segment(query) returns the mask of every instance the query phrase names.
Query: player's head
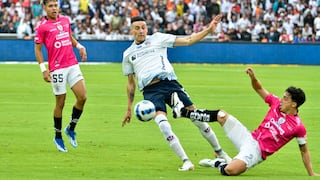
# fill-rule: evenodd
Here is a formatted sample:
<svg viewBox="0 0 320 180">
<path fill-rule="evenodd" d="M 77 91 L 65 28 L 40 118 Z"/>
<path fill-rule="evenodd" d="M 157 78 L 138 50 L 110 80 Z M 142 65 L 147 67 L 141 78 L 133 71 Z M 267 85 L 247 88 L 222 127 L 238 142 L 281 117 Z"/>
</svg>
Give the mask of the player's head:
<svg viewBox="0 0 320 180">
<path fill-rule="evenodd" d="M 144 42 L 146 38 L 148 32 L 148 28 L 144 18 L 140 16 L 136 16 L 132 18 L 131 19 L 131 34 L 133 35 L 135 43 L 138 44 L 140 44 Z"/>
<path fill-rule="evenodd" d="M 291 86 L 287 88 L 286 91 L 291 97 L 292 101 L 296 103 L 297 104 L 296 107 L 297 108 L 303 104 L 304 103 L 306 99 L 304 91 L 302 89 Z"/>
<path fill-rule="evenodd" d="M 58 0 L 42 0 L 42 2 L 44 9 L 45 10 L 47 14 L 47 18 L 52 20 L 53 18 L 53 20 L 57 19 L 59 13 L 59 9 Z"/>
</svg>

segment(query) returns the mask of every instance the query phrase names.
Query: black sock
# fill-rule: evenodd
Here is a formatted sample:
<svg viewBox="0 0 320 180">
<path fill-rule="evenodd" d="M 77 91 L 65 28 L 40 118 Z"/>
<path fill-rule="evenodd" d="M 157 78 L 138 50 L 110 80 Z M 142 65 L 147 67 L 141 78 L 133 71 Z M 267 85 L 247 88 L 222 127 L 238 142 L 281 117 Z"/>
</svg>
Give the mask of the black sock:
<svg viewBox="0 0 320 180">
<path fill-rule="evenodd" d="M 83 111 L 78 109 L 74 107 L 73 108 L 72 114 L 71 116 L 71 120 L 69 125 L 69 129 L 73 131 L 74 131 L 76 125 L 79 120 L 80 117 Z"/>
<path fill-rule="evenodd" d="M 224 163 L 220 163 L 218 167 L 221 174 L 225 176 L 230 176 L 226 173 L 225 168 L 228 164 Z"/>
<path fill-rule="evenodd" d="M 54 122 L 55 134 L 55 138 L 57 138 L 61 139 L 62 137 L 61 133 L 62 125 L 62 118 L 60 117 L 61 118 L 55 117 L 54 118 Z"/>
<path fill-rule="evenodd" d="M 195 120 L 205 122 L 212 122 L 217 121 L 217 115 L 219 111 L 220 110 L 197 110 L 199 109 L 193 110 L 188 110 L 184 108 L 182 108 L 181 111 L 181 116 L 189 118 L 193 120 Z"/>
</svg>

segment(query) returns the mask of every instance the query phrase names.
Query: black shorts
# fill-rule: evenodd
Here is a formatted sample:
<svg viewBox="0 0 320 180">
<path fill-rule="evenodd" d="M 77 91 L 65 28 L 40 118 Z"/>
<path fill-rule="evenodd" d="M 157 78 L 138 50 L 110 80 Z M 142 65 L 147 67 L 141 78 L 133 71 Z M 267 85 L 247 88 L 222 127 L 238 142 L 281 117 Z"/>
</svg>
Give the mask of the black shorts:
<svg viewBox="0 0 320 180">
<path fill-rule="evenodd" d="M 189 96 L 181 85 L 175 80 L 161 80 L 160 82 L 144 87 L 143 91 L 143 95 L 145 100 L 149 100 L 154 103 L 155 107 L 156 107 L 156 111 L 160 111 L 167 112 L 166 105 L 167 104 L 171 107 L 172 107 L 171 102 L 171 94 L 176 91 L 180 99 L 183 103 L 185 107 L 189 106 L 193 104 Z"/>
</svg>

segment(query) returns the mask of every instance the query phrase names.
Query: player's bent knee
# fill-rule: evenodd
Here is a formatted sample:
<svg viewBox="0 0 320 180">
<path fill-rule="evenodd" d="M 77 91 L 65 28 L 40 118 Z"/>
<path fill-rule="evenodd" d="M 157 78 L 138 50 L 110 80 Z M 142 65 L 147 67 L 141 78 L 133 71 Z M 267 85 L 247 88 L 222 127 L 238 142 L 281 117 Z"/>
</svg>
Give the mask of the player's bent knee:
<svg viewBox="0 0 320 180">
<path fill-rule="evenodd" d="M 228 113 L 227 112 L 223 110 L 219 110 L 218 114 L 217 115 L 217 120 L 220 122 L 225 122 L 228 116 Z"/>
</svg>

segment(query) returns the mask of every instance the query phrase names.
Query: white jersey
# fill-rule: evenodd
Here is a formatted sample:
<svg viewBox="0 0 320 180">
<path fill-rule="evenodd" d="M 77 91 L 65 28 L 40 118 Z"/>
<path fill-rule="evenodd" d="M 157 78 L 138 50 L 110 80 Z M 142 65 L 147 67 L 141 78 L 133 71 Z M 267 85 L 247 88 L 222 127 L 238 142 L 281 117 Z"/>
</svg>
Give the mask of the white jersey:
<svg viewBox="0 0 320 180">
<path fill-rule="evenodd" d="M 174 70 L 167 57 L 167 49 L 168 47 L 172 48 L 176 38 L 176 36 L 169 34 L 158 33 L 154 33 L 153 35 L 147 37 L 143 43 L 138 45 L 133 42 L 133 43 L 129 48 L 124 51 L 123 56 L 122 66 L 124 75 L 135 74 L 138 80 L 138 87 L 140 91 L 151 82 L 153 78 L 165 79 L 172 80 L 177 80 L 177 76 L 175 75 Z"/>
</svg>

